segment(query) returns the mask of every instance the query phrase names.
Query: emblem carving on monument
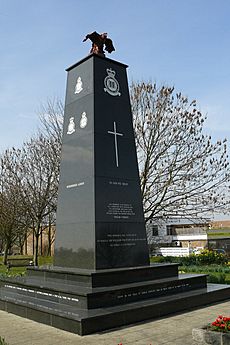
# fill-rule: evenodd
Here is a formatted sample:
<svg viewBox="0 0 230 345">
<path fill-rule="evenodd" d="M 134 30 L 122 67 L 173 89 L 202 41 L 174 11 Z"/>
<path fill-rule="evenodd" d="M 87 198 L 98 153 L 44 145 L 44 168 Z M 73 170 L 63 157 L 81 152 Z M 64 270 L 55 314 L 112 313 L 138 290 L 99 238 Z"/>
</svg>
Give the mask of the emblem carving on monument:
<svg viewBox="0 0 230 345">
<path fill-rule="evenodd" d="M 105 77 L 104 82 L 104 91 L 109 93 L 110 95 L 115 96 L 119 96 L 122 94 L 119 92 L 120 86 L 119 88 L 119 84 L 115 77 L 116 72 L 114 70 L 110 69 L 107 68 L 106 70 L 108 75 Z"/>
<path fill-rule="evenodd" d="M 88 120 L 86 114 L 86 112 L 83 112 L 81 116 L 80 124 L 80 128 L 84 129 L 86 127 Z"/>
<path fill-rule="evenodd" d="M 74 133 L 75 131 L 75 126 L 74 117 L 70 117 L 68 127 L 67 134 L 69 134 L 69 135 Z"/>
<path fill-rule="evenodd" d="M 75 84 L 75 89 L 74 93 L 77 94 L 79 94 L 83 89 L 83 85 L 80 75 L 77 79 L 76 86 Z"/>
</svg>

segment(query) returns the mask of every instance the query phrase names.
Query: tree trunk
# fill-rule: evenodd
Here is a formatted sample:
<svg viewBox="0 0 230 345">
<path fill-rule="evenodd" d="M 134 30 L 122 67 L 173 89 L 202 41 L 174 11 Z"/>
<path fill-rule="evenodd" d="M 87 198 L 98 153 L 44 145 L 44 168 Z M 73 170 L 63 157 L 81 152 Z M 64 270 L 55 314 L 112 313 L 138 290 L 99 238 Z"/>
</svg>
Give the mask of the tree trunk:
<svg viewBox="0 0 230 345">
<path fill-rule="evenodd" d="M 8 240 L 7 239 L 4 247 L 4 248 L 3 264 L 6 265 L 7 263 L 7 259 L 8 253 L 10 246 L 10 241 Z"/>
<path fill-rule="evenodd" d="M 51 222 L 49 222 L 48 233 L 48 246 L 47 255 L 50 256 L 51 256 L 51 252 L 52 240 L 51 231 L 52 227 Z"/>
<path fill-rule="evenodd" d="M 23 255 L 23 249 L 24 243 L 20 244 L 20 255 Z"/>
<path fill-rule="evenodd" d="M 43 253 L 43 231 L 41 231 L 40 238 L 40 254 L 42 257 Z"/>
<path fill-rule="evenodd" d="M 38 266 L 38 254 L 39 244 L 40 228 L 40 222 L 38 221 L 36 228 L 34 230 L 34 237 L 35 241 L 34 248 L 34 266 Z"/>
<path fill-rule="evenodd" d="M 25 243 L 25 247 L 23 248 L 25 248 L 24 253 L 25 251 L 25 255 L 27 255 L 27 251 L 28 239 L 28 235 L 26 231 L 25 241 L 24 245 Z"/>
<path fill-rule="evenodd" d="M 38 266 L 38 255 L 39 239 L 39 234 L 36 233 L 34 237 L 35 241 L 34 250 L 34 266 Z"/>
<path fill-rule="evenodd" d="M 33 228 L 33 233 L 32 237 L 33 245 L 33 256 L 35 252 L 35 244 L 34 241 L 35 243 L 34 238 L 35 238 L 34 234 L 35 228 Z"/>
</svg>

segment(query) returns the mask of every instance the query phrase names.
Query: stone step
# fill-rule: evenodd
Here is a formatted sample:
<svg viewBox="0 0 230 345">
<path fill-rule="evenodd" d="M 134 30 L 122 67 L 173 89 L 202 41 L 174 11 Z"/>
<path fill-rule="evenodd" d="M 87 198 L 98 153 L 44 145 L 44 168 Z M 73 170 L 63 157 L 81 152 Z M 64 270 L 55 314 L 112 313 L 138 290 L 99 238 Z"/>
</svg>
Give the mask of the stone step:
<svg viewBox="0 0 230 345">
<path fill-rule="evenodd" d="M 88 286 L 93 288 L 100 287 L 105 287 L 109 286 L 153 280 L 178 276 L 178 263 L 156 263 L 149 266 L 143 266 L 128 268 L 107 269 L 94 271 L 95 270 L 68 268 L 68 269 L 57 267 L 28 267 L 27 274 L 29 277 L 38 278 L 44 282 L 48 281 L 49 282 L 56 281 L 79 285 Z"/>
<path fill-rule="evenodd" d="M 73 306 L 46 300 L 29 296 L 24 296 L 18 293 L 13 292 L 0 289 L 0 308 L 5 311 L 62 329 L 82 335 L 88 334 L 116 327 L 123 326 L 128 324 L 162 316 L 195 307 L 223 300 L 229 298 L 230 292 L 230 287 L 227 285 L 208 284 L 207 288 L 198 289 L 180 293 L 135 302 L 117 306 L 87 310 L 80 309 Z"/>
<path fill-rule="evenodd" d="M 166 295 L 169 294 L 174 294 L 195 289 L 206 287 L 206 275 L 183 274 L 177 277 L 160 279 L 156 280 L 143 282 L 119 285 L 116 285 L 112 287 L 95 288 L 83 287 L 82 285 L 62 283 L 54 281 L 44 282 L 37 277 L 26 277 L 22 279 L 8 279 L 0 282 L 2 291 L 8 290 L 21 295 L 47 300 L 51 300 L 55 302 L 74 306 L 85 309 L 89 309 L 113 306 Z"/>
</svg>

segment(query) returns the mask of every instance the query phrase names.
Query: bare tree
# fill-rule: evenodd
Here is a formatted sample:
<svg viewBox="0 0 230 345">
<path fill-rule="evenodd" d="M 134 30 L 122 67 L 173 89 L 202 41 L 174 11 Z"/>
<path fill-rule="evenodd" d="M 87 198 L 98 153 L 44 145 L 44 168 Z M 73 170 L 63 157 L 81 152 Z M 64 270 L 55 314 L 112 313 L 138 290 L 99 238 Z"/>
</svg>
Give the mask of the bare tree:
<svg viewBox="0 0 230 345">
<path fill-rule="evenodd" d="M 64 106 L 61 100 L 55 98 L 53 99 L 48 99 L 48 101 L 44 104 L 41 107 L 39 114 L 40 124 L 41 122 L 40 130 L 43 135 L 49 138 L 54 138 L 61 146 L 62 136 L 63 124 L 64 110 Z"/>
<path fill-rule="evenodd" d="M 175 93 L 174 88 L 166 87 L 157 88 L 155 84 L 149 83 L 138 83 L 131 86 L 131 102 L 133 114 L 140 174 L 145 216 L 147 221 L 157 216 L 163 217 L 168 216 L 195 216 L 202 217 L 208 213 L 229 210 L 228 192 L 229 188 L 230 172 L 227 152 L 226 139 L 213 143 L 211 137 L 204 134 L 203 129 L 205 118 L 197 108 L 195 99 L 191 102 L 180 93 Z"/>
<path fill-rule="evenodd" d="M 8 253 L 12 245 L 16 243 L 20 237 L 24 236 L 26 230 L 28 226 L 28 222 L 27 211 L 21 197 L 20 188 L 18 181 L 14 173 L 17 165 L 17 156 L 16 151 L 14 148 L 11 150 L 6 150 L 1 157 L 0 176 L 0 231 L 1 237 L 4 243 L 4 256 L 3 261 L 6 265 L 7 257 Z"/>
<path fill-rule="evenodd" d="M 60 156 L 63 116 L 63 103 L 59 100 L 49 100 L 45 106 L 43 106 L 40 115 L 41 127 L 38 135 L 23 145 L 22 149 L 14 149 L 8 150 L 1 156 L 0 183 L 0 228 L 1 238 L 4 243 L 5 257 L 13 243 L 19 244 L 22 252 L 23 245 L 29 228 L 33 229 L 35 239 L 34 262 L 36 266 L 38 263 L 38 242 L 40 234 L 44 230 L 44 226 L 48 228 L 48 252 L 51 252 L 51 246 L 54 240 L 54 232 L 51 228 L 55 220 L 57 199 L 57 192 L 59 173 Z M 6 263 L 6 256 L 4 259 Z"/>
<path fill-rule="evenodd" d="M 64 106 L 61 100 L 56 98 L 52 99 L 48 99 L 46 103 L 42 105 L 39 114 L 40 123 L 41 125 L 39 131 L 47 138 L 51 139 L 55 141 L 58 147 L 56 151 L 57 156 L 56 159 L 57 167 L 59 170 L 62 139 L 63 126 L 64 114 Z M 55 207 L 52 207 L 47 215 L 44 219 L 44 223 L 43 228 L 47 235 L 48 240 L 47 247 L 47 255 L 51 255 L 51 251 L 52 245 L 55 239 L 56 214 L 56 204 Z"/>
<path fill-rule="evenodd" d="M 39 237 L 43 228 L 42 227 L 43 220 L 48 214 L 56 209 L 57 192 L 59 172 L 60 146 L 58 142 L 54 137 L 48 139 L 41 134 L 38 136 L 33 138 L 28 142 L 23 145 L 23 148 L 16 151 L 16 159 L 17 163 L 16 168 L 12 170 L 12 174 L 15 176 L 20 189 L 21 200 L 27 211 L 30 218 L 31 228 L 33 229 L 35 240 L 34 263 L 37 267 L 38 263 L 38 253 Z"/>
</svg>

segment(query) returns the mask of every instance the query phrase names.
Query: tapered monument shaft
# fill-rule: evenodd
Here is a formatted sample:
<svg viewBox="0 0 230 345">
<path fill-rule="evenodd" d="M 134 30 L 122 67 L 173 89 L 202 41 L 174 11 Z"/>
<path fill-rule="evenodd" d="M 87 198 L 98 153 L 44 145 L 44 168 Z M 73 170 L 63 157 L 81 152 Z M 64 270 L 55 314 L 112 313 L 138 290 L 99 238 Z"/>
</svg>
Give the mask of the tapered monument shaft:
<svg viewBox="0 0 230 345">
<path fill-rule="evenodd" d="M 144 221 L 138 169 L 126 70 L 127 66 L 113 60 L 94 55 L 90 55 L 73 66 L 67 69 L 68 73 L 64 123 L 63 141 L 57 219 L 57 228 L 55 248 L 55 266 L 94 269 L 103 269 L 129 267 L 149 265 L 148 251 Z"/>
</svg>

